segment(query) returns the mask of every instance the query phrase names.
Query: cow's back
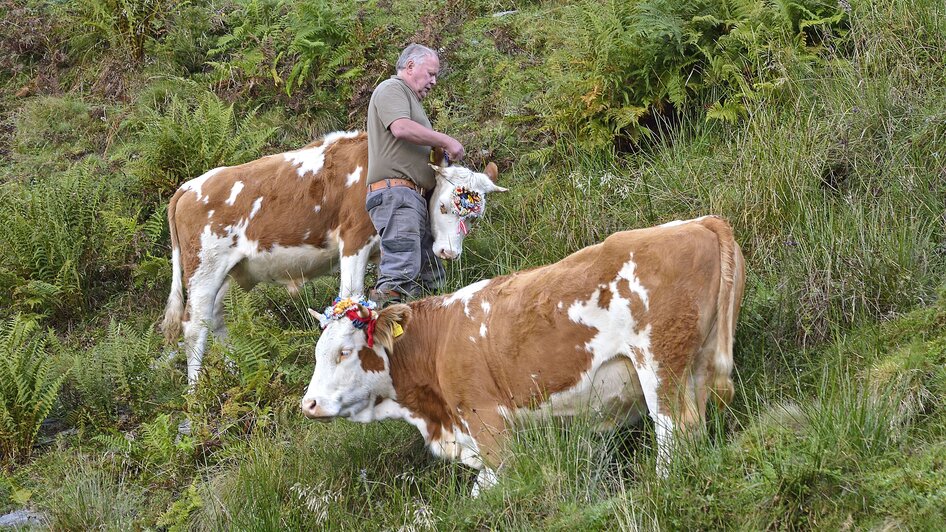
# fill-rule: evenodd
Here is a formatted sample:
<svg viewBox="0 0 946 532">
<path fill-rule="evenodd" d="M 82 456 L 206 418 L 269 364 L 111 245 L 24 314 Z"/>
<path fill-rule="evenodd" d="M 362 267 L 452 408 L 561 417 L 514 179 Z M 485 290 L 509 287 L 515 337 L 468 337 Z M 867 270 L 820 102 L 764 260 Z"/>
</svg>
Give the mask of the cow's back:
<svg viewBox="0 0 946 532">
<path fill-rule="evenodd" d="M 367 141 L 364 133 L 332 134 L 301 149 L 268 156 L 237 166 L 217 168 L 181 186 L 178 199 L 173 205 L 185 280 L 190 278 L 200 263 L 202 253 L 205 257 L 215 251 L 208 249 L 208 242 L 227 251 L 225 260 L 235 261 L 233 275 L 247 286 L 263 281 L 280 281 L 280 268 L 296 261 L 304 267 L 291 274 L 318 274 L 311 269 L 324 269 L 337 263 L 339 240 L 346 237 L 352 249 L 362 248 L 375 232 L 364 210 L 364 176 L 367 166 Z M 255 270 L 252 264 L 239 264 L 243 259 L 252 262 L 257 255 L 264 260 Z M 268 271 L 255 279 L 260 267 Z"/>
</svg>

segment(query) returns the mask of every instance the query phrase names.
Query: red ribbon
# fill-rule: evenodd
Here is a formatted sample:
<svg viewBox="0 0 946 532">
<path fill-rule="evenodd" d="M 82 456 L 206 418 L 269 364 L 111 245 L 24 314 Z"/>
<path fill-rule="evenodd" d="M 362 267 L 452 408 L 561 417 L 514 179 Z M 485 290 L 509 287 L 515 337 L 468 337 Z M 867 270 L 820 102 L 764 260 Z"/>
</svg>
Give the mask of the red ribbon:
<svg viewBox="0 0 946 532">
<path fill-rule="evenodd" d="M 374 331 L 377 319 L 368 318 L 366 319 L 361 317 L 358 313 L 357 309 L 353 308 L 346 311 L 346 315 L 352 322 L 355 327 L 359 329 L 363 329 L 366 331 L 367 341 L 368 348 L 373 348 L 373 339 Z"/>
</svg>

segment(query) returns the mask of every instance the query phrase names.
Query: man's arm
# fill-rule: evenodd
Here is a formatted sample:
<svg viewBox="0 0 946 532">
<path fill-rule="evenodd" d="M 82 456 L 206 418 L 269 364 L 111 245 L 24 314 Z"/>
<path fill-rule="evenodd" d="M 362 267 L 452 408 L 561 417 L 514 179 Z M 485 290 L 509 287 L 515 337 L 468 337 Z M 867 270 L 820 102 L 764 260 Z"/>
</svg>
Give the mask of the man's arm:
<svg viewBox="0 0 946 532">
<path fill-rule="evenodd" d="M 410 142 L 415 144 L 443 148 L 447 155 L 453 160 L 460 161 L 465 153 L 463 146 L 457 140 L 450 136 L 428 128 L 408 118 L 399 118 L 391 123 L 389 127 L 390 131 L 396 138 Z"/>
</svg>

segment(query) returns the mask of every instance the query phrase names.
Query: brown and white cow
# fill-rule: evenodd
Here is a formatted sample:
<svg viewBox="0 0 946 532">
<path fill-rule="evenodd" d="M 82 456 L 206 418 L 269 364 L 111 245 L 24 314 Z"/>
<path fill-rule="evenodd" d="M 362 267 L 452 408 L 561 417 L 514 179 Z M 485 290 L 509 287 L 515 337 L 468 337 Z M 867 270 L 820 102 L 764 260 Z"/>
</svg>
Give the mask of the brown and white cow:
<svg viewBox="0 0 946 532">
<path fill-rule="evenodd" d="M 390 418 L 404 419 L 418 427 L 434 455 L 457 460 L 480 470 L 473 492 L 492 485 L 503 454 L 503 441 L 517 420 L 538 416 L 569 416 L 590 412 L 603 428 L 638 421 L 646 411 L 656 426 L 658 472 L 666 472 L 675 430 L 685 431 L 703 425 L 707 400 L 711 397 L 726 404 L 735 392 L 731 378 L 733 337 L 744 288 L 744 261 L 728 222 L 713 216 L 650 228 L 616 233 L 601 243 L 583 249 L 554 264 L 475 283 L 452 294 L 385 308 L 377 313 L 359 305 L 354 314 L 375 322 L 371 327 L 357 328 L 351 314 L 323 315 L 310 310 L 326 326 L 316 346 L 316 369 L 300 405 L 307 417 L 321 419 L 340 417 L 361 422 Z"/>
<path fill-rule="evenodd" d="M 263 282 L 282 283 L 294 291 L 308 279 L 340 270 L 340 296 L 364 295 L 364 279 L 368 260 L 377 258 L 379 238 L 366 211 L 367 134 L 355 131 L 332 133 L 298 150 L 268 156 L 239 166 L 217 168 L 181 185 L 169 203 L 168 217 L 172 247 L 173 279 L 162 328 L 168 341 L 174 342 L 180 334 L 182 320 L 190 386 L 196 383 L 209 331 L 222 338 L 226 336 L 222 307 L 230 278 L 246 289 Z M 454 259 L 460 254 L 465 231 L 460 231 L 461 219 L 450 207 L 457 185 L 480 193 L 484 203 L 487 192 L 506 190 L 494 184 L 498 168 L 491 162 L 483 174 L 458 166 L 435 166 L 437 184 L 430 198 L 430 219 L 435 240 L 433 250 L 441 258 Z M 188 296 L 185 316 L 183 288 L 186 282 Z"/>
</svg>

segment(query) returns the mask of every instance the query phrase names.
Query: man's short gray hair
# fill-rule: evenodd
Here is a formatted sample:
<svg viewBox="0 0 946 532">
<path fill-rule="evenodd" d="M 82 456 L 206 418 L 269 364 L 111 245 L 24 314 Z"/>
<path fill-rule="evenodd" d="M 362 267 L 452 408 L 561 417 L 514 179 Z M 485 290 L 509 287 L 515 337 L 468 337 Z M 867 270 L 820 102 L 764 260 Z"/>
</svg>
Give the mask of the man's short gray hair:
<svg viewBox="0 0 946 532">
<path fill-rule="evenodd" d="M 420 44 L 412 43 L 403 50 L 398 59 L 396 65 L 396 70 L 400 71 L 406 68 L 408 62 L 413 60 L 417 65 L 423 58 L 430 57 L 439 57 L 436 51 L 430 48 Z"/>
</svg>

